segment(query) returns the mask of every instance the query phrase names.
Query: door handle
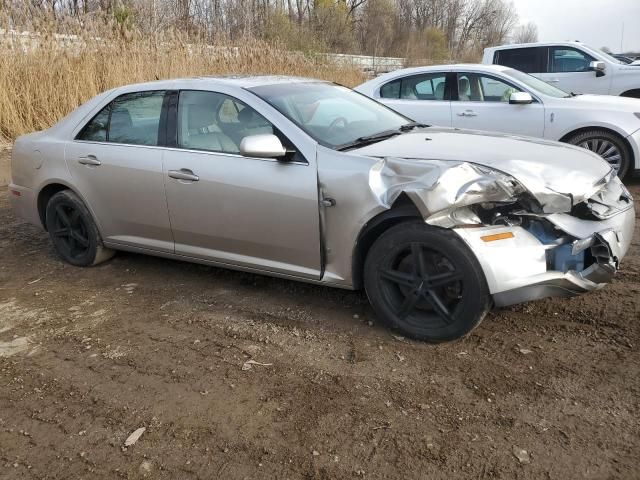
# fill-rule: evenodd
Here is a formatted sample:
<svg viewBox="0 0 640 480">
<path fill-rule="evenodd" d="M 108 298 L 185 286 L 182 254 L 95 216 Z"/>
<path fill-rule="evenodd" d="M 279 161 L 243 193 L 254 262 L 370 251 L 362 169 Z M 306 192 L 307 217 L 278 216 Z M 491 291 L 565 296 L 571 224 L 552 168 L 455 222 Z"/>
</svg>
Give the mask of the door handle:
<svg viewBox="0 0 640 480">
<path fill-rule="evenodd" d="M 101 165 L 101 163 L 97 158 L 95 155 L 88 155 L 85 157 L 80 157 L 78 160 L 79 163 L 84 165 L 93 166 L 97 166 Z"/>
<path fill-rule="evenodd" d="M 168 173 L 168 177 L 180 180 L 193 181 L 191 182 L 199 181 L 199 176 L 195 175 L 190 169 L 184 169 L 177 170 L 170 170 Z"/>
<path fill-rule="evenodd" d="M 546 81 L 548 82 L 546 83 L 558 83 L 561 81 L 558 79 L 551 79 Z"/>
<path fill-rule="evenodd" d="M 474 117 L 478 115 L 473 111 L 471 110 L 466 110 L 466 111 L 458 113 L 457 115 L 459 116 L 466 117 Z"/>
</svg>

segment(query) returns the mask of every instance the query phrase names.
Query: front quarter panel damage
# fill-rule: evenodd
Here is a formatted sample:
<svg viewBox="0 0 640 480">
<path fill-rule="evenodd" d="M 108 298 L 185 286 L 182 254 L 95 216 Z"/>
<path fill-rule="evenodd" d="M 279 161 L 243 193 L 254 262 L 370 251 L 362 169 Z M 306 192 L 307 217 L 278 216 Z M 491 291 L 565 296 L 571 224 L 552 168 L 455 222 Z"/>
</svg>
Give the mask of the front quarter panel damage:
<svg viewBox="0 0 640 480">
<path fill-rule="evenodd" d="M 438 227 L 451 228 L 457 225 L 480 224 L 481 220 L 469 207 L 480 203 L 489 204 L 510 204 L 516 201 L 517 196 L 525 192 L 523 188 L 509 176 L 488 168 L 465 162 L 429 160 L 412 160 L 389 158 L 379 159 L 355 155 L 348 155 L 319 147 L 318 172 L 321 199 L 329 197 L 336 200 L 335 207 L 325 208 L 322 215 L 325 255 L 325 281 L 350 286 L 352 279 L 353 246 L 357 243 L 359 234 L 369 221 L 377 215 L 392 208 L 402 194 L 406 194 L 413 202 L 427 223 Z"/>
<path fill-rule="evenodd" d="M 484 271 L 490 291 L 499 306 L 548 296 L 571 295 L 603 287 L 617 269 L 619 260 L 628 247 L 633 221 L 633 207 L 622 201 L 606 210 L 615 212 L 611 218 L 590 220 L 574 216 L 576 196 L 556 192 L 547 185 L 540 185 L 540 190 L 532 191 L 530 180 L 522 183 L 510 175 L 493 168 L 468 162 L 443 160 L 406 159 L 393 157 L 375 158 L 321 150 L 318 163 L 321 195 L 334 198 L 336 205 L 323 211 L 323 230 L 326 252 L 325 281 L 352 287 L 352 271 L 355 248 L 361 231 L 378 214 L 394 208 L 396 202 L 404 195 L 411 199 L 425 222 L 436 227 L 452 229 L 464 240 L 477 257 Z M 616 190 L 616 181 L 606 178 L 593 186 L 595 192 L 581 203 L 591 209 L 592 197 L 609 205 L 605 188 Z M 489 244 L 481 236 L 504 231 L 513 232 L 513 238 Z M 581 244 L 589 253 L 578 251 Z"/>
<path fill-rule="evenodd" d="M 369 174 L 369 186 L 380 204 L 389 209 L 402 193 L 407 194 L 417 206 L 427 223 L 445 228 L 449 228 L 462 224 L 480 224 L 481 220 L 467 207 L 482 203 L 498 203 L 503 204 L 514 203 L 519 195 L 526 191 L 509 176 L 493 170 L 467 162 L 457 162 L 430 160 L 411 160 L 386 158 L 380 160 L 371 167 Z"/>
</svg>

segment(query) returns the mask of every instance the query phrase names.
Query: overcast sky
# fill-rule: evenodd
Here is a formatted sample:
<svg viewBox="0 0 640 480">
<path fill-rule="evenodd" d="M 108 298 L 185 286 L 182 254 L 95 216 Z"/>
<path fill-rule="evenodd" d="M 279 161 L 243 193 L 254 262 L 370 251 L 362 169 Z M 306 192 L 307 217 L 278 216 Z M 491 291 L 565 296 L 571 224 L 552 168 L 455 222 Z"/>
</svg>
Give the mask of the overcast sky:
<svg viewBox="0 0 640 480">
<path fill-rule="evenodd" d="M 616 53 L 620 51 L 622 32 L 622 25 L 624 21 L 624 34 L 623 51 L 633 50 L 640 51 L 640 0 L 512 0 L 518 12 L 521 22 L 533 21 L 538 25 L 540 41 L 550 41 L 579 40 L 591 46 L 599 48 L 606 45 Z"/>
</svg>

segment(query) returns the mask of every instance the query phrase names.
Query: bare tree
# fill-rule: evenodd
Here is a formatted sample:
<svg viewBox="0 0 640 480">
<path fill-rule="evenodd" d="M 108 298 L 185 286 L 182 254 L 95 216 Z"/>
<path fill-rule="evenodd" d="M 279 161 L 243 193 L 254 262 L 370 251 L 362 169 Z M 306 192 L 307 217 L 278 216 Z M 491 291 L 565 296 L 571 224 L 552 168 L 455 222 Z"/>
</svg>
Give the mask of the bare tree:
<svg viewBox="0 0 640 480">
<path fill-rule="evenodd" d="M 510 39 L 517 41 L 534 41 L 537 37 L 537 28 L 533 23 L 517 26 L 518 17 L 510 0 L 25 0 L 0 0 L 0 9 L 4 12 L 31 10 L 53 17 L 59 26 L 68 19 L 76 25 L 84 25 L 83 16 L 94 20 L 115 21 L 121 29 L 136 31 L 143 35 L 156 35 L 166 30 L 179 31 L 184 35 L 212 42 L 218 39 L 258 38 L 281 43 L 288 48 L 310 51 L 325 50 L 344 53 L 367 53 L 390 56 L 408 56 L 425 59 L 458 58 L 474 58 L 482 48 L 491 44 L 503 43 Z M 21 17 L 28 19 L 28 14 Z"/>
<path fill-rule="evenodd" d="M 526 23 L 528 24 L 520 25 L 515 29 L 512 37 L 513 43 L 532 43 L 538 41 L 538 28 L 536 24 L 532 22 Z"/>
</svg>

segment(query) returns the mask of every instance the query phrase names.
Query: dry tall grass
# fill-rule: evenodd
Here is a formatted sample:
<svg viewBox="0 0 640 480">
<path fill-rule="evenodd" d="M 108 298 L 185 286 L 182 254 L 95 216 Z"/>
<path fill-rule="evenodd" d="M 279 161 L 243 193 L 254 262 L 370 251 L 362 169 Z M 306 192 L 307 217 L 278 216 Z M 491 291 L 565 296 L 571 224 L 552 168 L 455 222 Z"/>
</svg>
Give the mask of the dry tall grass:
<svg viewBox="0 0 640 480">
<path fill-rule="evenodd" d="M 275 74 L 305 76 L 332 80 L 350 86 L 361 83 L 365 77 L 356 69 L 341 67 L 319 58 L 288 52 L 273 45 L 254 40 L 243 42 L 232 47 L 225 45 L 210 46 L 198 43 L 188 43 L 176 36 L 164 36 L 162 40 L 125 37 L 117 35 L 113 38 L 97 40 L 94 35 L 83 34 L 62 46 L 62 40 L 50 34 L 20 41 L 0 42 L 0 141 L 9 142 L 20 134 L 46 128 L 84 102 L 102 91 L 125 84 L 161 79 L 206 75 L 229 74 Z"/>
</svg>

